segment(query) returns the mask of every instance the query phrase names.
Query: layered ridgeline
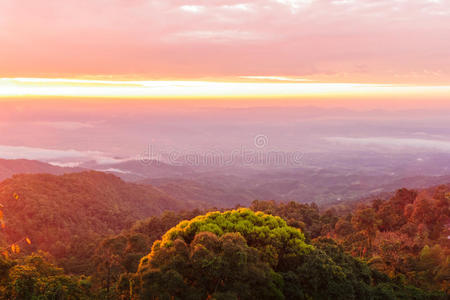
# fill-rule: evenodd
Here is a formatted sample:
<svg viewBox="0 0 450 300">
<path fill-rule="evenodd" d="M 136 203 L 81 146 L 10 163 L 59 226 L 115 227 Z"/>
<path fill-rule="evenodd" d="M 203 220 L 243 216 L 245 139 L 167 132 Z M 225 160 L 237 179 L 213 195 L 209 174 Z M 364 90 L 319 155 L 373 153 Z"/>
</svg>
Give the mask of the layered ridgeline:
<svg viewBox="0 0 450 300">
<path fill-rule="evenodd" d="M 127 183 L 113 175 L 93 171 L 80 173 L 67 174 L 59 176 L 45 174 L 25 175 L 17 175 L 0 183 L 0 202 L 3 206 L 5 227 L 0 234 L 0 242 L 4 245 L 8 245 L 27 237 L 32 241 L 32 245 L 26 245 L 25 251 L 41 250 L 46 251 L 53 255 L 66 270 L 71 272 L 86 271 L 89 264 L 89 260 L 99 240 L 109 235 L 116 234 L 128 227 L 136 220 L 159 214 L 166 210 L 177 210 L 183 208 L 183 204 L 151 186 Z"/>
<path fill-rule="evenodd" d="M 255 199 L 263 200 L 276 199 L 280 201 L 293 201 L 301 203 L 309 203 L 313 202 L 321 206 L 369 197 L 374 197 L 384 194 L 388 195 L 400 188 L 408 188 L 421 189 L 450 182 L 450 176 L 412 176 L 402 177 L 376 173 L 370 171 L 364 172 L 349 171 L 348 169 L 318 169 L 296 168 L 298 169 L 265 170 L 223 169 L 211 170 L 205 173 L 187 174 L 181 177 L 163 178 L 153 178 L 140 181 L 138 183 L 149 184 L 157 187 L 175 198 L 185 201 L 190 201 L 194 199 L 205 204 L 205 207 L 233 207 L 237 205 L 248 206 Z"/>
</svg>

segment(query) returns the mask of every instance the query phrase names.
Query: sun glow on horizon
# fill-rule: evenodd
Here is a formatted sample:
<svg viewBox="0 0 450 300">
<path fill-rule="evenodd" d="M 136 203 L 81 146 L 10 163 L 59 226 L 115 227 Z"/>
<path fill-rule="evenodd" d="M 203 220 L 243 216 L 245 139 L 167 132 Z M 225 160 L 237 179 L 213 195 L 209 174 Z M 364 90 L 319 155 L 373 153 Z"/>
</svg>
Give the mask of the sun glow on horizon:
<svg viewBox="0 0 450 300">
<path fill-rule="evenodd" d="M 450 85 L 435 85 L 431 86 L 423 85 L 388 84 L 358 83 L 333 83 L 313 82 L 302 79 L 292 79 L 285 77 L 263 76 L 245 76 L 246 81 L 222 81 L 154 80 L 150 81 L 140 80 L 107 80 L 67 78 L 0 78 L 0 98 L 15 97 L 45 96 L 104 98 L 250 98 L 264 98 L 321 97 L 368 97 L 403 96 L 414 97 L 424 95 L 440 98 L 449 96 L 450 90 Z"/>
</svg>

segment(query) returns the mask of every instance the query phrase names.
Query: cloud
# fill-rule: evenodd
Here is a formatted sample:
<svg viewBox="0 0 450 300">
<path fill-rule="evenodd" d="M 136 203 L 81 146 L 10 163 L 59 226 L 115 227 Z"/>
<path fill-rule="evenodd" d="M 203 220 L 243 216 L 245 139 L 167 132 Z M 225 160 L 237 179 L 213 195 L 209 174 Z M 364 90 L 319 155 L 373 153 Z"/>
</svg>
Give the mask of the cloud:
<svg viewBox="0 0 450 300">
<path fill-rule="evenodd" d="M 132 172 L 128 171 L 127 171 L 115 168 L 109 168 L 107 169 L 100 169 L 97 171 L 108 172 L 112 172 L 124 174 L 129 174 Z"/>
<path fill-rule="evenodd" d="M 240 78 L 249 79 L 271 80 L 282 81 L 297 81 L 304 82 L 311 81 L 310 79 L 302 78 L 297 78 L 278 76 L 240 76 Z"/>
<path fill-rule="evenodd" d="M 428 150 L 435 151 L 450 152 L 450 141 L 446 140 L 427 139 L 411 138 L 378 137 L 353 138 L 351 137 L 329 137 L 325 139 L 334 143 L 352 146 L 358 146 L 366 148 L 375 146 L 387 149 L 402 150 Z"/>
<path fill-rule="evenodd" d="M 204 10 L 205 8 L 204 6 L 194 5 L 183 5 L 179 7 L 181 8 L 180 9 L 187 12 L 198 13 Z"/>
<path fill-rule="evenodd" d="M 210 43 L 220 42 L 221 43 L 226 43 L 232 41 L 240 41 L 246 42 L 262 40 L 267 38 L 267 36 L 258 32 L 253 32 L 233 30 L 217 30 L 213 31 L 209 30 L 204 30 L 200 31 L 187 31 L 179 32 L 170 36 L 168 36 L 166 40 L 178 43 L 179 39 L 182 39 L 192 41 L 197 41 L 204 40 Z"/>
<path fill-rule="evenodd" d="M 76 130 L 81 129 L 92 128 L 95 126 L 91 123 L 86 122 L 64 121 L 38 121 L 36 122 L 32 122 L 33 125 L 48 127 L 57 129 L 66 130 Z"/>
<path fill-rule="evenodd" d="M 96 151 L 82 151 L 71 149 L 50 149 L 34 147 L 16 146 L 0 145 L 0 158 L 7 159 L 23 159 L 38 160 L 50 162 L 54 165 L 58 165 L 61 166 L 78 165 L 83 162 L 90 161 L 95 161 L 100 164 L 109 164 L 122 162 L 130 160 L 130 158 L 114 158 L 102 152 Z"/>
<path fill-rule="evenodd" d="M 431 81 L 448 82 L 450 78 L 450 40 L 441 37 L 450 36 L 449 1 L 435 1 L 413 0 L 404 1 L 382 0 L 214 0 L 157 0 L 153 1 L 93 0 L 42 1 L 4 0 L 0 2 L 0 53 L 1 77 L 34 76 L 102 75 L 133 76 L 148 78 L 218 77 L 273 74 L 287 76 L 330 77 L 344 81 L 355 79 L 362 81 Z M 365 66 L 364 70 L 357 69 L 361 64 Z"/>
<path fill-rule="evenodd" d="M 61 167 L 67 167 L 72 168 L 79 167 L 81 164 L 81 162 L 47 162 L 51 165 Z"/>
<path fill-rule="evenodd" d="M 238 10 L 249 11 L 250 9 L 250 5 L 246 3 L 237 3 L 239 4 L 226 5 L 220 6 L 225 9 Z"/>
<path fill-rule="evenodd" d="M 295 12 L 298 9 L 303 6 L 312 4 L 314 0 L 276 0 L 276 2 L 280 3 L 289 7 Z"/>
</svg>

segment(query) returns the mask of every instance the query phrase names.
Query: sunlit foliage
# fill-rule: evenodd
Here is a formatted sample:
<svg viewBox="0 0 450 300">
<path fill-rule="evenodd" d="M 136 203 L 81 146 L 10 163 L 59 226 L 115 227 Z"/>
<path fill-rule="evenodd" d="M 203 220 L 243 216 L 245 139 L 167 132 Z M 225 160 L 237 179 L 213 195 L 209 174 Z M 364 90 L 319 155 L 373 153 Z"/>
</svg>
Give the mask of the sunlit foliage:
<svg viewBox="0 0 450 300">
<path fill-rule="evenodd" d="M 247 209 L 239 209 L 234 211 L 212 212 L 181 223 L 171 229 L 158 241 L 154 243 L 151 253 L 142 259 L 137 275 L 129 276 L 121 283 L 126 291 L 132 291 L 127 295 L 128 299 L 325 299 L 394 299 L 420 292 L 422 299 L 427 299 L 433 295 L 396 282 L 370 269 L 368 265 L 344 253 L 344 249 L 329 239 L 314 240 L 313 245 L 306 243 L 303 235 L 299 229 L 288 226 L 283 219 Z"/>
<path fill-rule="evenodd" d="M 59 299 L 76 300 L 91 299 L 89 278 L 85 278 L 65 275 L 62 269 L 55 266 L 48 261 L 48 257 L 43 253 L 39 253 L 16 260 L 0 259 L 0 300 L 46 300 Z"/>
</svg>

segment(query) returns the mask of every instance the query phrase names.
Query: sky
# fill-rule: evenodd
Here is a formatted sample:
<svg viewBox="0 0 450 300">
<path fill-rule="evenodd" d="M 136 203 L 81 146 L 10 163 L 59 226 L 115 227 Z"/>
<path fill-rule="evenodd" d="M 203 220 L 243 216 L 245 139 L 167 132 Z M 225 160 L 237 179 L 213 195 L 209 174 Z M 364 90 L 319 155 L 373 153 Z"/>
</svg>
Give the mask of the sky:
<svg viewBox="0 0 450 300">
<path fill-rule="evenodd" d="M 105 160 L 105 154 L 131 157 L 151 143 L 187 148 L 191 145 L 233 147 L 252 141 L 255 135 L 266 134 L 282 149 L 330 149 L 330 144 L 435 147 L 448 152 L 449 125 L 446 117 L 450 111 L 450 1 L 443 0 L 135 0 L 0 0 L 0 157 L 18 157 L 23 152 L 28 157 L 47 158 L 52 154 L 65 159 L 68 154 Z"/>
<path fill-rule="evenodd" d="M 450 38 L 450 2 L 445 0 L 213 0 L 62 0 L 1 0 L 0 7 L 0 76 L 5 78 L 18 77 L 59 78 L 76 77 L 151 80 L 189 80 L 236 81 L 245 76 L 270 78 L 276 80 L 284 77 L 325 82 L 448 85 L 450 77 Z"/>
</svg>

